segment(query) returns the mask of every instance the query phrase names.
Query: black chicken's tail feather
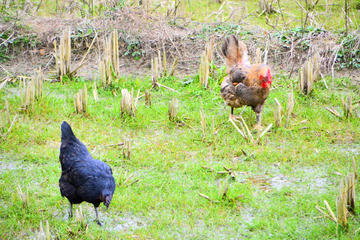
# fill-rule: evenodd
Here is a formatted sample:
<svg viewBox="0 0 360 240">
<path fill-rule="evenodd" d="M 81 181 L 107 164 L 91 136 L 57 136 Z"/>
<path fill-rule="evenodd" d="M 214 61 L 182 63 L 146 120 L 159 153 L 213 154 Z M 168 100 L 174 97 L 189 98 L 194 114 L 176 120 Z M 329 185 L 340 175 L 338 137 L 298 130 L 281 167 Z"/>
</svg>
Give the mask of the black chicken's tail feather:
<svg viewBox="0 0 360 240">
<path fill-rule="evenodd" d="M 72 130 L 69 124 L 65 121 L 63 121 L 63 123 L 61 125 L 61 137 L 62 141 L 76 141 L 77 139 Z"/>
</svg>

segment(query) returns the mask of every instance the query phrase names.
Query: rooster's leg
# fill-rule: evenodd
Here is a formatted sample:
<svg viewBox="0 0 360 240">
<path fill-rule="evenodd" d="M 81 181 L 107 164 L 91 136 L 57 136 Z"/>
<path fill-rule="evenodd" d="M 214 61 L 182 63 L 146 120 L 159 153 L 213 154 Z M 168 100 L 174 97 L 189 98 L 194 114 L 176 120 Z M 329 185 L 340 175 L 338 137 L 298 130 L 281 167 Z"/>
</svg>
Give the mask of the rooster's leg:
<svg viewBox="0 0 360 240">
<path fill-rule="evenodd" d="M 261 125 L 261 113 L 256 113 L 256 117 L 257 121 L 256 125 L 254 127 L 255 129 L 262 130 L 263 127 Z"/>
<path fill-rule="evenodd" d="M 245 110 L 246 108 L 246 104 L 244 108 L 241 112 L 240 115 L 240 117 L 238 117 L 233 114 L 234 108 L 231 108 L 231 111 L 229 119 L 234 119 L 238 120 L 242 119 L 240 118 Z"/>
<path fill-rule="evenodd" d="M 96 214 L 96 221 L 99 226 L 103 226 L 102 225 L 100 221 L 97 207 L 94 206 Z"/>
</svg>

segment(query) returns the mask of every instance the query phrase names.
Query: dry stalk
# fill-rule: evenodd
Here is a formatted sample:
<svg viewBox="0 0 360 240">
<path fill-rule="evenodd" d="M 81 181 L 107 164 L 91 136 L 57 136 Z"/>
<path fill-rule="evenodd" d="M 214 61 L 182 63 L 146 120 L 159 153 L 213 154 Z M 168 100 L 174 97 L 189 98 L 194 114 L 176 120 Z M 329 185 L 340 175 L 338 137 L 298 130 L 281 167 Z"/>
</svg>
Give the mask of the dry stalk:
<svg viewBox="0 0 360 240">
<path fill-rule="evenodd" d="M 205 138 L 206 136 L 206 120 L 205 115 L 203 109 L 201 109 L 200 112 L 200 120 L 202 129 L 204 136 Z"/>
<path fill-rule="evenodd" d="M 50 222 L 46 221 L 46 239 L 49 240 L 50 240 L 50 230 L 49 223 Z"/>
<path fill-rule="evenodd" d="M 294 109 L 294 94 L 292 90 L 291 93 L 288 94 L 287 110 L 286 113 L 286 126 L 288 127 L 290 122 L 290 118 L 292 113 Z"/>
<path fill-rule="evenodd" d="M 326 109 L 331 113 L 336 116 L 340 118 L 342 118 L 340 114 L 341 113 L 338 113 L 332 106 L 331 108 L 325 107 L 325 109 Z"/>
<path fill-rule="evenodd" d="M 245 121 L 241 116 L 241 122 L 236 120 L 240 125 L 242 129 L 241 131 L 238 126 L 237 127 L 236 123 L 231 119 L 228 120 L 233 124 L 236 129 L 241 135 L 245 140 L 249 141 L 254 144 L 255 144 L 259 143 L 260 139 L 270 130 L 273 125 L 274 124 L 271 124 L 262 132 L 261 133 L 256 140 L 254 138 Z"/>
<path fill-rule="evenodd" d="M 210 71 L 209 67 L 208 56 L 206 55 L 206 51 L 204 51 L 200 57 L 199 77 L 199 78 L 201 86 L 202 85 L 206 88 L 208 88 L 208 84 L 209 72 Z"/>
<path fill-rule="evenodd" d="M 147 90 L 145 90 L 145 105 L 151 107 L 151 95 L 149 91 Z"/>
<path fill-rule="evenodd" d="M 57 45 L 56 40 L 54 40 L 55 54 L 56 63 L 57 71 L 59 75 L 61 84 L 64 76 L 72 77 L 70 76 L 69 76 L 71 72 L 71 42 L 70 35 L 71 37 L 71 32 L 70 28 L 68 29 L 63 31 L 62 35 L 60 37 L 60 44 L 57 50 Z"/>
<path fill-rule="evenodd" d="M 119 55 L 118 38 L 118 34 L 117 30 L 114 30 L 112 33 L 111 38 L 112 42 L 111 40 L 111 59 L 113 70 L 114 73 L 117 78 L 120 74 L 119 65 Z"/>
<path fill-rule="evenodd" d="M 256 50 L 255 60 L 255 64 L 261 64 L 262 63 L 261 56 L 261 50 L 262 49 L 258 48 Z M 259 0 L 262 1 L 264 0 Z"/>
<path fill-rule="evenodd" d="M 124 142 L 123 153 L 123 157 L 127 159 L 130 159 L 131 155 L 131 142 L 129 138 L 127 137 L 125 137 Z"/>
<path fill-rule="evenodd" d="M 23 204 L 24 207 L 29 206 L 29 195 L 28 190 L 27 188 L 26 193 L 23 192 L 20 186 L 21 185 L 18 185 L 17 190 L 18 195 L 20 199 Z"/>
<path fill-rule="evenodd" d="M 348 201 L 347 196 L 348 198 L 347 192 L 346 185 L 344 189 L 344 185 L 343 180 L 341 180 L 339 186 L 339 195 L 337 198 L 337 210 L 338 222 L 342 227 L 347 228 L 348 224 L 347 214 L 347 210 L 346 205 Z"/>
<path fill-rule="evenodd" d="M 304 63 L 299 71 L 299 87 L 300 91 L 306 94 L 310 94 L 313 89 L 313 85 L 317 80 L 320 75 L 320 71 L 321 59 L 319 53 L 315 53 L 309 60 Z"/>
<path fill-rule="evenodd" d="M 345 100 L 344 100 L 343 96 L 341 99 L 343 108 L 344 115 L 342 116 L 347 119 L 351 117 L 353 114 L 353 109 L 354 109 L 353 105 L 352 96 L 349 94 Z"/>
<path fill-rule="evenodd" d="M 352 155 L 352 163 L 354 171 L 355 176 L 355 180 L 359 179 L 358 178 L 358 176 L 355 160 L 353 156 Z"/>
<path fill-rule="evenodd" d="M 137 95 L 134 102 L 134 96 L 133 92 L 134 92 L 133 88 L 131 93 L 126 89 L 122 89 L 121 94 L 122 92 L 121 107 L 121 113 L 122 115 L 127 114 L 127 115 L 135 117 L 136 116 L 137 104 L 139 98 L 140 90 L 139 88 Z"/>
<path fill-rule="evenodd" d="M 111 85 L 112 82 L 114 78 L 118 77 L 120 75 L 119 66 L 119 55 L 118 38 L 118 34 L 116 30 L 114 30 L 109 38 L 105 38 L 104 41 L 104 60 L 100 61 L 99 66 L 101 81 L 103 86 L 110 85 Z"/>
<path fill-rule="evenodd" d="M 94 85 L 93 94 L 95 102 L 97 102 L 99 100 L 97 88 L 96 83 L 94 80 Z"/>
<path fill-rule="evenodd" d="M 264 12 L 267 16 L 268 15 L 275 11 L 272 5 L 272 1 L 271 0 L 270 4 L 268 0 L 259 0 L 259 4 L 260 12 L 259 16 L 261 16 Z"/>
<path fill-rule="evenodd" d="M 221 200 L 226 200 L 227 196 L 228 188 L 227 184 L 227 180 L 225 180 L 223 185 L 221 184 L 221 180 L 222 179 L 218 180 L 218 192 L 219 196 L 223 199 Z"/>
<path fill-rule="evenodd" d="M 208 82 L 210 70 L 210 64 L 212 61 L 213 54 L 214 48 L 214 36 L 212 36 L 205 46 L 205 50 L 203 52 L 200 57 L 199 76 L 200 84 L 204 86 L 206 88 L 208 88 Z"/>
<path fill-rule="evenodd" d="M 210 198 L 207 196 L 201 193 L 199 193 L 199 196 L 204 198 L 213 203 L 215 203 L 219 201 L 215 201 Z"/>
<path fill-rule="evenodd" d="M 10 124 L 11 123 L 10 116 L 9 106 L 8 101 L 9 100 L 5 99 L 5 108 L 8 124 Z"/>
<path fill-rule="evenodd" d="M 350 212 L 355 213 L 355 175 L 354 173 L 350 173 L 345 179 L 347 188 L 347 204 L 346 204 L 349 211 Z"/>
<path fill-rule="evenodd" d="M 175 58 L 171 66 L 171 69 L 168 69 L 167 64 L 166 52 L 164 50 L 163 55 L 162 59 L 161 57 L 161 53 L 162 52 L 158 51 L 158 56 L 154 58 L 151 59 L 152 84 L 154 88 L 155 87 L 160 84 L 158 84 L 158 80 L 163 77 L 169 77 L 174 75 L 178 62 L 178 57 Z"/>
<path fill-rule="evenodd" d="M 171 70 L 169 72 L 168 77 L 173 76 L 175 72 L 178 62 L 178 57 L 176 57 L 173 62 L 172 67 L 171 65 Z"/>
<path fill-rule="evenodd" d="M 75 94 L 74 98 L 74 105 L 76 113 L 86 113 L 87 111 L 88 100 L 86 84 L 84 84 L 84 89 L 80 89 L 79 92 Z"/>
<path fill-rule="evenodd" d="M 40 221 L 39 236 L 40 234 L 39 239 L 44 240 L 45 240 L 45 235 L 43 227 L 42 221 Z"/>
<path fill-rule="evenodd" d="M 178 99 L 174 98 L 173 98 L 171 102 L 169 102 L 169 112 L 168 110 L 169 120 L 171 121 L 175 121 L 177 117 L 178 111 L 178 103 L 179 103 Z"/>
<path fill-rule="evenodd" d="M 33 109 L 35 101 L 40 99 L 42 97 L 43 87 L 43 75 L 40 67 L 39 70 L 34 70 L 34 75 L 29 83 L 26 82 L 25 78 L 20 79 L 20 91 L 21 105 L 22 109 L 26 110 Z"/>
<path fill-rule="evenodd" d="M 277 127 L 281 127 L 282 115 L 282 108 L 280 103 L 275 97 L 275 102 L 276 104 L 274 113 L 275 121 L 275 126 Z"/>
</svg>

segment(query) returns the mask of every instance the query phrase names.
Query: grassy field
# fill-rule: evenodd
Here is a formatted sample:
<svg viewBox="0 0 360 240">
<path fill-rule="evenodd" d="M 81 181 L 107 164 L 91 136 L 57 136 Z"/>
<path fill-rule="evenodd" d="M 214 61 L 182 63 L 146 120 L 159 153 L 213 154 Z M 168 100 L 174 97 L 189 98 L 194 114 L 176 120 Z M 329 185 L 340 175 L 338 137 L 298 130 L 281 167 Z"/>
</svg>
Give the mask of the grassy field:
<svg viewBox="0 0 360 240">
<path fill-rule="evenodd" d="M 98 84 L 99 102 L 92 95 L 93 83 L 83 78 L 77 78 L 64 84 L 48 81 L 44 83 L 43 97 L 36 101 L 32 110 L 22 111 L 18 79 L 9 73 L 9 82 L 0 92 L 0 239 L 44 239 L 48 222 L 50 239 L 293 239 L 360 239 L 360 215 L 349 214 L 349 227 L 345 229 L 326 218 L 314 207 L 318 206 L 326 212 L 325 199 L 336 215 L 336 200 L 339 194 L 338 184 L 348 173 L 353 172 L 352 156 L 358 167 L 360 162 L 360 134 L 359 109 L 349 118 L 338 118 L 324 108 L 333 107 L 343 115 L 342 99 L 350 95 L 359 107 L 360 92 L 358 80 L 347 78 L 331 78 L 327 76 L 315 83 L 315 90 L 308 96 L 298 92 L 296 76 L 289 77 L 289 71 L 281 71 L 282 66 L 276 66 L 271 93 L 263 111 L 263 126 L 274 125 L 256 144 L 244 139 L 228 119 L 230 111 L 220 96 L 220 79 L 211 79 L 208 90 L 200 85 L 198 75 L 185 76 L 179 71 L 172 77 L 160 79 L 160 83 L 179 92 L 173 92 L 163 88 L 151 89 L 152 106 L 146 106 L 144 97 L 139 100 L 135 117 L 121 115 L 121 90 L 125 88 L 141 95 L 152 86 L 150 74 L 144 77 L 127 76 L 119 78 L 109 86 L 101 86 L 97 71 L 93 71 L 93 78 Z M 108 210 L 101 204 L 99 212 L 102 228 L 95 223 L 95 211 L 90 203 L 81 203 L 83 221 L 68 217 L 69 201 L 61 197 L 58 184 L 61 173 L 59 152 L 62 121 L 67 121 L 72 127 L 76 136 L 87 146 L 93 157 L 108 163 L 112 168 L 117 186 L 112 202 Z M 200 1 L 186 1 L 184 16 L 193 21 L 218 22 L 221 34 L 225 34 L 231 24 L 270 28 L 264 15 L 258 16 L 258 1 L 234 1 L 225 3 L 222 12 L 217 12 L 223 3 Z M 343 1 L 320 2 L 312 12 L 313 20 L 308 22 L 311 27 L 344 31 Z M 275 13 L 268 16 L 272 25 L 278 20 L 277 34 L 285 28 L 302 27 L 306 13 L 300 9 L 295 1 L 279 1 L 283 14 Z M 275 126 L 275 97 L 280 102 L 285 112 L 289 93 L 294 90 L 295 107 L 288 126 Z M 0 9 L 4 14 L 0 24 L 21 19 L 19 8 L 24 10 L 27 4 L 32 3 L 27 14 L 35 14 L 39 1 L 12 1 L 20 6 Z M 88 94 L 88 111 L 84 114 L 77 114 L 74 109 L 74 96 L 86 84 Z M 42 5 L 37 9 L 40 16 L 54 17 L 55 1 L 40 1 Z M 255 139 L 260 133 L 253 130 L 256 121 L 254 112 L 248 107 L 242 115 Z M 11 51 L 1 51 L 0 56 L 19 51 L 15 58 L 22 59 L 25 49 L 15 45 L 18 37 L 11 39 L 12 30 L 2 36 L 15 44 Z M 170 121 L 168 114 L 169 103 L 174 98 L 179 100 L 178 117 Z M 351 29 L 359 28 L 360 18 L 355 18 L 357 2 L 352 0 L 349 17 L 353 22 Z M 131 158 L 124 157 L 122 144 L 127 139 L 131 140 Z M 58 14 L 60 18 L 81 17 L 78 3 L 73 9 L 72 15 Z M 166 2 L 153 14 L 164 13 L 171 8 L 173 2 Z M 337 53 L 338 59 L 353 49 L 352 45 Z M 110 9 L 97 5 L 95 16 L 101 18 L 100 12 Z M 151 1 L 151 10 L 155 9 L 161 1 Z M 32 30 L 24 21 L 19 21 L 24 28 Z M 83 52 L 78 52 L 76 58 L 82 58 Z M 200 121 L 202 110 L 206 121 Z M 239 115 L 242 109 L 235 109 L 235 114 Z M 80 206 L 76 204 L 75 209 L 80 212 Z M 281 8 L 275 3 L 275 10 Z M 356 181 L 356 191 L 360 190 Z M 117 1 L 126 4 L 130 1 Z M 7 56 L 6 61 L 14 60 Z M 47 75 L 52 79 L 57 76 Z"/>
<path fill-rule="evenodd" d="M 295 110 L 289 127 L 273 127 L 257 145 L 245 141 L 228 120 L 229 108 L 225 106 L 219 94 L 220 86 L 213 80 L 209 89 L 204 89 L 195 77 L 163 79 L 161 83 L 177 90 L 180 93 L 171 92 L 163 88 L 151 90 L 152 107 L 145 106 L 144 99 L 140 99 L 135 119 L 128 116 L 122 117 L 120 111 L 121 89 L 125 88 L 143 91 L 151 87 L 151 79 L 124 78 L 119 80 L 110 87 L 98 89 L 100 100 L 96 103 L 90 93 L 87 114 L 74 114 L 73 96 L 86 82 L 80 79 L 64 84 L 47 82 L 44 86 L 44 97 L 35 104 L 34 109 L 28 114 L 19 112 L 20 102 L 18 84 L 11 84 L 0 92 L 1 101 L 0 108 L 5 108 L 4 98 L 8 100 L 11 120 L 18 113 L 18 119 L 6 139 L 1 139 L 0 150 L 1 158 L 0 199 L 2 207 L 0 211 L 0 239 L 37 238 L 40 233 L 40 221 L 49 223 L 51 238 L 102 239 L 110 238 L 195 239 L 313 239 L 352 239 L 360 236 L 353 232 L 360 227 L 358 215 L 351 215 L 347 232 L 324 217 L 315 209 L 316 204 L 325 208 L 323 201 L 327 200 L 335 213 L 340 175 L 352 172 L 351 157 L 359 164 L 360 124 L 358 118 L 339 119 L 329 113 L 324 107 L 334 106 L 340 111 L 341 97 L 350 94 L 355 98 L 359 96 L 358 87 L 349 79 L 337 79 L 326 89 L 322 81 L 318 82 L 312 95 L 307 97 L 295 91 Z M 106 162 L 112 167 L 117 186 L 113 200 L 108 211 L 102 206 L 100 210 L 100 217 L 105 226 L 101 227 L 94 223 L 95 213 L 91 204 L 85 203 L 81 204 L 86 228 L 74 218 L 68 219 L 68 200 L 62 198 L 59 191 L 58 182 L 61 172 L 59 160 L 60 124 L 65 120 L 70 123 L 77 137 L 87 146 L 94 157 Z M 283 75 L 274 76 L 274 85 L 263 113 L 264 126 L 274 123 L 274 98 L 276 97 L 285 109 L 288 95 L 295 79 L 288 79 Z M 173 97 L 179 99 L 178 123 L 168 119 L 168 104 Z M 125 138 L 131 139 L 132 149 L 130 159 L 123 158 L 122 146 L 111 146 L 123 142 Z M 242 115 L 251 128 L 255 123 L 255 115 L 249 108 Z M 202 130 L 200 119 L 201 108 L 206 116 L 206 135 Z M 9 126 L 2 111 L 2 134 L 6 133 Z M 224 166 L 233 170 L 234 177 L 216 172 L 224 171 Z M 221 197 L 225 183 L 228 188 L 227 196 Z M 133 184 L 122 184 L 131 174 L 135 176 L 128 182 Z M 200 197 L 199 193 L 206 195 L 214 201 Z M 24 201 L 21 196 L 27 194 L 29 199 Z M 87 81 L 88 93 L 93 91 Z M 201 166 L 210 167 L 212 171 Z"/>
</svg>

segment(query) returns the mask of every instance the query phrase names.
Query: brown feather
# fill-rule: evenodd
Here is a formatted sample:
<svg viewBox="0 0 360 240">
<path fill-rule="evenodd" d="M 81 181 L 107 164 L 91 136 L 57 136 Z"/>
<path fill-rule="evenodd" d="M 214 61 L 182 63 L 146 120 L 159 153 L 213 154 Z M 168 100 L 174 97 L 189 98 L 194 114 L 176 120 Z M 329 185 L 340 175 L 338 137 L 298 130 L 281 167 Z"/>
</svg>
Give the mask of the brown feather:
<svg viewBox="0 0 360 240">
<path fill-rule="evenodd" d="M 224 42 L 221 49 L 221 53 L 222 53 L 226 60 L 226 64 L 231 68 L 234 67 L 239 64 L 250 64 L 247 51 L 247 48 L 245 44 L 237 39 L 236 36 L 232 35 L 228 37 L 227 37 Z"/>
</svg>

